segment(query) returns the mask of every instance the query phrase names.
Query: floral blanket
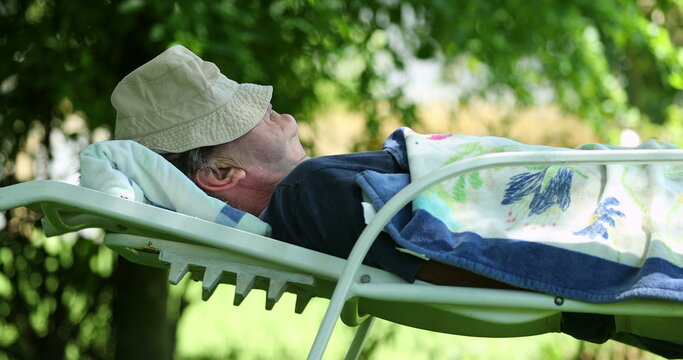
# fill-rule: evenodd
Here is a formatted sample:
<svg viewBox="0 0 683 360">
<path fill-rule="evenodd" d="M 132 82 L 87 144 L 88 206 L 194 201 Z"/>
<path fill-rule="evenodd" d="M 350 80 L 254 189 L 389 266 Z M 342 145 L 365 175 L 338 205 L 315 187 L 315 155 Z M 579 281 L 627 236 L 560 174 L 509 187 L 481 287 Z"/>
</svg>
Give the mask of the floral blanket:
<svg viewBox="0 0 683 360">
<path fill-rule="evenodd" d="M 401 211 L 387 226 L 387 230 L 400 246 L 433 259 L 469 270 L 520 287 L 595 303 L 613 302 L 642 297 L 683 301 L 683 165 L 584 165 L 576 166 L 501 167 L 473 172 L 436 185 L 414 199 L 412 206 Z M 384 148 L 410 169 L 410 175 L 364 172 L 356 179 L 377 210 L 413 178 L 417 178 L 447 164 L 488 153 L 516 151 L 567 150 L 560 148 L 526 145 L 507 139 L 492 137 L 477 137 L 451 134 L 423 135 L 402 127 L 388 138 Z M 668 149 L 677 147 L 660 141 L 649 141 L 640 148 Z M 579 149 L 617 149 L 598 144 L 587 144 Z"/>
</svg>

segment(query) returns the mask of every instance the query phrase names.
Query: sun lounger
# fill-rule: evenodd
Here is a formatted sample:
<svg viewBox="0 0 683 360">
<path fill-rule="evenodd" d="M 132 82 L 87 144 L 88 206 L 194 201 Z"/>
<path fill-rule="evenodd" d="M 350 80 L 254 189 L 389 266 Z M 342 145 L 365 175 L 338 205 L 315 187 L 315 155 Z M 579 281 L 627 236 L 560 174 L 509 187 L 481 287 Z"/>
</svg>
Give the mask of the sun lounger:
<svg viewBox="0 0 683 360">
<path fill-rule="evenodd" d="M 469 171 L 505 165 L 510 166 L 553 164 L 683 162 L 683 151 L 581 151 L 520 153 L 487 155 L 453 164 L 427 177 L 416 180 L 382 208 L 360 237 L 348 260 L 324 254 L 223 225 L 81 187 L 54 181 L 33 181 L 0 188 L 0 211 L 25 206 L 43 215 L 43 226 L 47 237 L 92 227 L 105 229 L 106 233 L 104 244 L 133 262 L 169 269 L 169 282 L 176 285 L 188 272 L 193 280 L 202 281 L 203 299 L 208 299 L 219 283 L 235 284 L 235 305 L 239 305 L 253 288 L 267 291 L 266 309 L 271 309 L 285 291 L 297 295 L 295 312 L 302 313 L 311 297 L 329 298 L 330 303 L 310 352 L 309 359 L 321 359 L 339 316 L 346 325 L 359 327 L 350 348 L 347 359 L 357 359 L 374 317 L 413 327 L 451 334 L 485 337 L 518 337 L 560 331 L 563 312 L 614 315 L 617 328 L 642 336 L 665 341 L 683 348 L 683 303 L 649 299 L 640 299 L 608 304 L 593 304 L 535 292 L 442 286 L 417 281 L 410 284 L 390 273 L 360 264 L 373 240 L 395 213 L 421 191 L 449 177 Z M 620 340 L 634 342 L 633 338 Z"/>
</svg>

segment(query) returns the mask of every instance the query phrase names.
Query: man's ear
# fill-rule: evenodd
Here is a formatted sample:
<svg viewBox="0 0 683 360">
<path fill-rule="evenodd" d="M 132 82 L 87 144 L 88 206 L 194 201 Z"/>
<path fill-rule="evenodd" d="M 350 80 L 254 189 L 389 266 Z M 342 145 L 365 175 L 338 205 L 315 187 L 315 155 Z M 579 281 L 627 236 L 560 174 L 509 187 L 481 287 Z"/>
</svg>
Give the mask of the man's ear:
<svg viewBox="0 0 683 360">
<path fill-rule="evenodd" d="M 230 189 L 234 187 L 242 180 L 246 177 L 246 172 L 242 169 L 235 167 L 219 167 L 221 168 L 212 167 L 208 170 L 204 171 L 198 171 L 195 175 L 196 184 L 205 191 L 214 192 L 218 192 Z"/>
</svg>

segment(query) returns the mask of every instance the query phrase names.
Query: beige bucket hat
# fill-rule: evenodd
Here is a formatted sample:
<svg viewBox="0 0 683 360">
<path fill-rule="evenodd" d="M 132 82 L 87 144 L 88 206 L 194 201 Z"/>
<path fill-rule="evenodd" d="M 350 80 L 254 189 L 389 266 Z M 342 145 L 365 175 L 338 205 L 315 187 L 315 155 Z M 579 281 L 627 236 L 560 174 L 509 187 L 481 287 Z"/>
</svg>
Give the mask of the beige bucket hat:
<svg viewBox="0 0 683 360">
<path fill-rule="evenodd" d="M 260 121 L 268 107 L 272 94 L 272 87 L 246 83 L 240 84 L 224 76 L 215 64 L 205 61 L 180 44 L 168 49 L 121 80 L 112 93 L 111 101 L 117 112 L 115 132 L 115 139 L 128 139 L 133 140 L 159 153 L 177 153 L 200 147 L 222 144 L 237 139 L 249 131 Z"/>
</svg>

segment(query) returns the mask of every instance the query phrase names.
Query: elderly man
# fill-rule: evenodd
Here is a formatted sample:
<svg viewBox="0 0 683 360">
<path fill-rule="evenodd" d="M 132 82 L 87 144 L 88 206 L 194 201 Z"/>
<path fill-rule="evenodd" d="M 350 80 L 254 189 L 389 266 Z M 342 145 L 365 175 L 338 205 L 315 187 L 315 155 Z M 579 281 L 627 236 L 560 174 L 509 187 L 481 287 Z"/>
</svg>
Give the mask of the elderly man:
<svg viewBox="0 0 683 360">
<path fill-rule="evenodd" d="M 309 159 L 298 138 L 296 121 L 291 115 L 278 113 L 271 106 L 272 87 L 250 84 L 239 84 L 225 77 L 213 63 L 205 61 L 184 47 L 179 45 L 172 47 L 128 75 L 117 86 L 112 95 L 112 103 L 117 111 L 115 138 L 134 140 L 161 154 L 190 178 L 207 193 L 235 207 L 260 217 L 271 225 L 276 239 L 340 257 L 347 257 L 364 226 L 360 189 L 355 181 L 356 175 L 366 169 L 383 173 L 405 173 L 409 169 L 402 168 L 390 152 L 380 151 L 332 156 Z M 510 286 L 467 272 L 400 252 L 390 237 L 382 233 L 368 253 L 365 263 L 394 273 L 411 282 L 418 278 L 435 283 L 508 288 Z"/>
</svg>

